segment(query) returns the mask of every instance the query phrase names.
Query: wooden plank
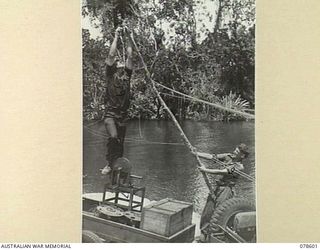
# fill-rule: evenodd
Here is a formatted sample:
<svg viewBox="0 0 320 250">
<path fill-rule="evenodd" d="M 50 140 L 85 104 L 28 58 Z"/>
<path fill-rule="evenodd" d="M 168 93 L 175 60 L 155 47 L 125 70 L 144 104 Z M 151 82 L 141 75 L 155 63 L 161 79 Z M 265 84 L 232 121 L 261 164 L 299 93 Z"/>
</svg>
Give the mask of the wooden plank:
<svg viewBox="0 0 320 250">
<path fill-rule="evenodd" d="M 194 241 L 195 231 L 195 224 L 193 224 L 180 231 L 169 238 L 169 242 L 172 243 L 190 243 Z"/>
<path fill-rule="evenodd" d="M 170 199 L 168 199 L 168 202 L 163 203 L 157 206 L 157 207 L 166 209 L 176 211 L 181 209 L 182 208 L 186 208 L 191 206 L 193 204 L 191 203 L 186 202 Z"/>
<path fill-rule="evenodd" d="M 92 214 L 84 212 L 83 215 L 83 229 L 92 231 L 104 239 L 108 241 L 117 242 L 156 243 L 169 242 L 178 242 L 182 243 L 187 242 L 191 242 L 194 240 L 195 226 L 194 224 L 190 226 L 170 237 L 166 237 L 159 235 L 143 230 L 114 222 L 105 220 L 94 216 Z"/>
<path fill-rule="evenodd" d="M 166 236 L 166 232 L 169 232 L 169 227 L 168 229 L 169 223 L 169 219 L 170 217 L 166 214 L 160 213 L 156 211 L 152 210 L 149 210 L 144 212 L 143 216 L 141 218 L 141 228 L 148 231 L 158 234 Z"/>
<path fill-rule="evenodd" d="M 170 221 L 169 226 L 170 224 L 169 231 L 168 229 L 169 233 L 168 236 L 172 235 L 178 232 L 183 229 L 188 225 L 185 226 L 185 224 L 188 224 L 183 220 L 187 219 L 181 214 L 183 213 L 177 213 L 170 217 Z M 191 223 L 191 219 L 189 224 L 190 225 Z"/>
<path fill-rule="evenodd" d="M 168 238 L 139 229 L 122 224 L 102 219 L 89 214 L 90 213 L 83 213 L 83 230 L 89 230 L 97 234 L 103 238 L 117 242 L 144 242 L 149 243 L 164 242 L 168 242 Z"/>
<path fill-rule="evenodd" d="M 84 201 L 89 200 L 100 202 L 102 201 L 102 198 L 103 194 L 101 193 L 85 193 L 87 194 L 83 194 L 82 197 Z M 144 205 L 146 206 L 155 203 L 155 201 L 150 201 L 149 199 L 145 198 L 144 199 Z M 113 197 L 114 197 L 114 193 L 108 192 L 106 192 L 106 199 Z M 135 194 L 134 201 L 138 201 L 137 202 L 141 200 L 141 197 L 136 195 Z M 121 198 L 125 198 L 120 192 L 119 197 Z"/>
</svg>

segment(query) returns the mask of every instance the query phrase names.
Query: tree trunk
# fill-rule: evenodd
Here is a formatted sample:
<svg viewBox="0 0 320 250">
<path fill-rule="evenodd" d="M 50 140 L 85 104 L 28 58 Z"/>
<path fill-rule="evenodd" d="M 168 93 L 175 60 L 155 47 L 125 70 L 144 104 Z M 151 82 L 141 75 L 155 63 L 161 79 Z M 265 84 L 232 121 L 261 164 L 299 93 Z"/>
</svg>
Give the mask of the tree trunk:
<svg viewBox="0 0 320 250">
<path fill-rule="evenodd" d="M 189 15 L 190 15 L 192 20 L 191 33 L 191 45 L 195 50 L 197 46 L 196 38 L 197 34 L 196 29 L 196 21 L 195 12 L 193 6 L 193 2 L 189 9 Z"/>
<path fill-rule="evenodd" d="M 217 15 L 214 28 L 213 35 L 215 37 L 217 32 L 220 27 L 221 18 L 222 12 L 222 1 L 224 0 L 218 0 L 218 6 Z"/>
</svg>

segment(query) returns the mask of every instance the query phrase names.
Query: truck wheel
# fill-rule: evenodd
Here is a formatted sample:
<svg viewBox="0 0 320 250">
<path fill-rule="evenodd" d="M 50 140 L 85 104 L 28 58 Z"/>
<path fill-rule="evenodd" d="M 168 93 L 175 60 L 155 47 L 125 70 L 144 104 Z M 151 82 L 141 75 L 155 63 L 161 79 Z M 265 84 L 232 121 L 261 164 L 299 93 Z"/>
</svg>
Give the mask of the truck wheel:
<svg viewBox="0 0 320 250">
<path fill-rule="evenodd" d="M 99 236 L 92 232 L 87 230 L 83 230 L 82 233 L 82 243 L 103 243 L 103 242 Z"/>
<path fill-rule="evenodd" d="M 233 227 L 234 218 L 237 213 L 255 211 L 255 207 L 254 203 L 250 201 L 245 198 L 237 197 L 235 197 L 227 200 L 221 203 L 215 210 L 211 218 L 210 223 L 212 226 L 214 232 L 216 228 L 214 225 L 217 224 L 223 227 L 224 228 L 228 227 L 232 229 Z"/>
</svg>

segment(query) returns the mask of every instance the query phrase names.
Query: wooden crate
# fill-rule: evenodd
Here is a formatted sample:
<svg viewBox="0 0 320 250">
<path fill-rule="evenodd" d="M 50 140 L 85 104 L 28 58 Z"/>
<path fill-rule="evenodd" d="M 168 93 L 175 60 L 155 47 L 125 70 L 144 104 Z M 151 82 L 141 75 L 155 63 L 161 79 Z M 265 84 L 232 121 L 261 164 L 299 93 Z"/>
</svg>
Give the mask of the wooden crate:
<svg viewBox="0 0 320 250">
<path fill-rule="evenodd" d="M 149 205 L 143 208 L 142 212 L 141 221 L 141 229 L 161 235 L 166 236 L 170 236 L 178 232 L 191 225 L 192 220 L 193 204 L 185 202 L 167 198 L 154 203 Z"/>
</svg>

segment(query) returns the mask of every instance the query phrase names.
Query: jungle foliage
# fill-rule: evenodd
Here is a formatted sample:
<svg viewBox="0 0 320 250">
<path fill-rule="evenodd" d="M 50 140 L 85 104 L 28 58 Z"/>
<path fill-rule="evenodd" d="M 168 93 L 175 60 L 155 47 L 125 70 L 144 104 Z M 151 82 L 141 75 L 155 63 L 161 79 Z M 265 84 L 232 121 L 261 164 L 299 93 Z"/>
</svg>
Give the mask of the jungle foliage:
<svg viewBox="0 0 320 250">
<path fill-rule="evenodd" d="M 146 63 L 153 74 L 153 79 L 166 86 L 192 96 L 239 110 L 244 111 L 254 108 L 255 36 L 255 4 L 253 0 L 126 0 L 83 0 L 82 13 L 83 17 L 90 18 L 101 31 L 101 37 L 95 39 L 91 38 L 89 30 L 83 29 L 83 97 L 84 119 L 98 119 L 102 117 L 104 108 L 103 101 L 105 86 L 105 60 L 114 34 L 115 28 L 125 20 L 134 32 L 134 38 Z M 167 115 L 161 106 L 145 77 L 141 63 L 135 55 L 135 69 L 132 79 L 132 98 L 129 113 L 130 118 L 157 119 L 166 119 Z M 182 97 L 178 98 L 166 90 L 160 89 L 164 99 L 175 115 L 182 119 L 212 119 L 221 120 L 244 119 L 239 116 L 227 113 Z M 123 59 L 125 55 L 123 47 L 127 41 L 123 38 L 119 43 L 119 57 Z M 217 7 L 212 12 L 212 6 Z"/>
</svg>

